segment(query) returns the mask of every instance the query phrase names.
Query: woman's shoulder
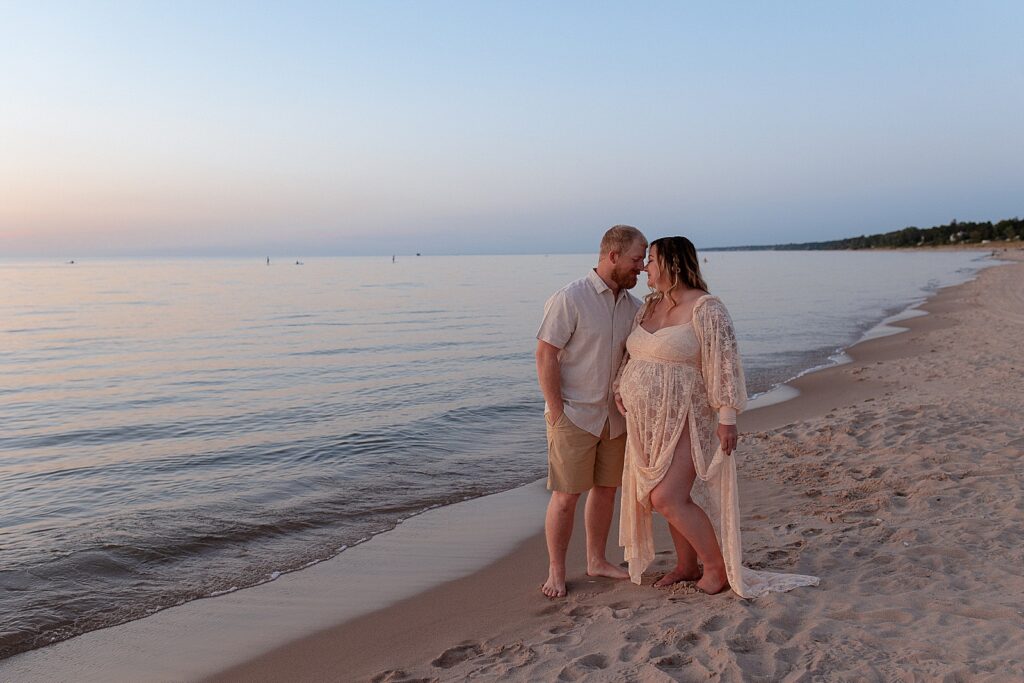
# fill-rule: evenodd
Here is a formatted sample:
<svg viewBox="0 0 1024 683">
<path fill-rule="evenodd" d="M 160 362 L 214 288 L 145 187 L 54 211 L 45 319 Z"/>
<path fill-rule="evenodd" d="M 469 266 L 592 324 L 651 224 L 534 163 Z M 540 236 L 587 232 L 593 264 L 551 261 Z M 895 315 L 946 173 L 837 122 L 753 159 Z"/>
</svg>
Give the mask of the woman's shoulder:
<svg viewBox="0 0 1024 683">
<path fill-rule="evenodd" d="M 723 301 L 718 297 L 709 293 L 704 292 L 697 300 L 694 304 L 693 311 L 695 316 L 702 316 L 719 315 L 723 314 L 728 315 L 728 311 Z"/>
<path fill-rule="evenodd" d="M 720 299 L 716 296 L 702 290 L 695 292 L 695 298 L 693 306 L 694 310 L 709 304 L 716 304 L 723 305 Z"/>
</svg>

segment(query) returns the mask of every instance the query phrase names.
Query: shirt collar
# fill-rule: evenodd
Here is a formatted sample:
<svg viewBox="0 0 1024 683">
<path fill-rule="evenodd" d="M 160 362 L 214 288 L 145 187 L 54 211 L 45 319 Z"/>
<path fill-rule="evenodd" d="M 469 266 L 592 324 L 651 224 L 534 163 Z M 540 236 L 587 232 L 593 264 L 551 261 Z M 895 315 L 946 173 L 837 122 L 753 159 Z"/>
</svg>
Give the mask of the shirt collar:
<svg viewBox="0 0 1024 683">
<path fill-rule="evenodd" d="M 597 273 L 595 269 L 591 269 L 588 274 L 588 279 L 598 294 L 602 294 L 607 291 L 611 293 L 611 289 Z M 617 302 L 624 297 L 628 295 L 628 291 L 621 289 L 612 298 Z"/>
<path fill-rule="evenodd" d="M 588 274 L 588 279 L 597 293 L 601 294 L 610 289 L 601 277 L 597 274 L 596 269 L 591 269 Z"/>
</svg>

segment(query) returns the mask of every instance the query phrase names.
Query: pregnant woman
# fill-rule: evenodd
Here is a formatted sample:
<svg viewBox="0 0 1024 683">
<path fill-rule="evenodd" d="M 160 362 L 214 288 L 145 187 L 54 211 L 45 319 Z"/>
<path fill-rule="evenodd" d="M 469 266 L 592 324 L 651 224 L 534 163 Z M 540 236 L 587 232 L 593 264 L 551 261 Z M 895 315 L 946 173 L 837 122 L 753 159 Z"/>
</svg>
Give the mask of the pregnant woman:
<svg viewBox="0 0 1024 683">
<path fill-rule="evenodd" d="M 647 271 L 651 293 L 638 313 L 616 385 L 616 401 L 627 420 L 627 438 L 620 521 L 620 545 L 624 547 L 631 580 L 639 585 L 643 572 L 653 560 L 652 507 L 667 519 L 677 554 L 677 566 L 655 584 L 663 587 L 682 580 L 698 580 L 697 588 L 711 595 L 729 588 L 744 598 L 819 583 L 816 577 L 756 571 L 743 567 L 735 460 L 731 456 L 737 442 L 736 416 L 746 405 L 745 383 L 732 322 L 722 301 L 708 294 L 693 244 L 683 236 L 661 238 L 651 243 Z"/>
</svg>

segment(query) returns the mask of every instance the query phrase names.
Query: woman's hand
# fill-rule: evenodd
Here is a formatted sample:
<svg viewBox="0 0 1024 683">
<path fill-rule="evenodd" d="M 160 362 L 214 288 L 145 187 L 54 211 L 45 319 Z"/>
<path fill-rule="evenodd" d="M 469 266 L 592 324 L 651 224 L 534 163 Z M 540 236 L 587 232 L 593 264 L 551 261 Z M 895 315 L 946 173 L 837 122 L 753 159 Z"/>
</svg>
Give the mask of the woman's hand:
<svg viewBox="0 0 1024 683">
<path fill-rule="evenodd" d="M 614 391 L 614 399 L 617 406 L 620 412 L 624 415 L 628 412 L 627 411 L 622 401 L 621 395 L 618 391 Z"/>
<path fill-rule="evenodd" d="M 736 448 L 738 440 L 738 433 L 736 425 L 729 425 L 719 424 L 717 430 L 717 434 L 722 449 L 727 455 L 731 455 L 732 451 Z"/>
</svg>

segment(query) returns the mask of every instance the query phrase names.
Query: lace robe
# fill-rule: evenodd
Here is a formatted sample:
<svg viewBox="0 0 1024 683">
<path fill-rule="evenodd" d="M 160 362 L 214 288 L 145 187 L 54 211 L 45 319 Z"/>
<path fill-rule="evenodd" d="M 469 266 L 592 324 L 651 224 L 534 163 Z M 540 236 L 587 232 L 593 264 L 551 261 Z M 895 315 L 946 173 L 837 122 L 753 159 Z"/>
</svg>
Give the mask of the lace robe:
<svg viewBox="0 0 1024 683">
<path fill-rule="evenodd" d="M 760 572 L 743 567 L 735 458 L 726 455 L 716 443 L 717 414 L 721 412 L 723 423 L 735 422 L 734 415 L 745 407 L 746 395 L 744 377 L 733 327 L 727 311 L 720 300 L 707 294 L 696 302 L 691 323 L 664 327 L 651 334 L 639 324 L 645 309 L 638 311 L 616 385 L 627 411 L 627 443 L 623 478 L 619 544 L 623 546 L 632 582 L 637 584 L 654 557 L 650 493 L 666 475 L 684 427 L 689 425 L 694 463 L 697 477 L 690 497 L 707 512 L 720 543 L 731 589 L 743 598 L 752 598 L 771 591 L 785 591 L 796 587 L 817 584 L 817 577 Z"/>
</svg>

